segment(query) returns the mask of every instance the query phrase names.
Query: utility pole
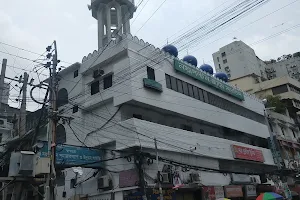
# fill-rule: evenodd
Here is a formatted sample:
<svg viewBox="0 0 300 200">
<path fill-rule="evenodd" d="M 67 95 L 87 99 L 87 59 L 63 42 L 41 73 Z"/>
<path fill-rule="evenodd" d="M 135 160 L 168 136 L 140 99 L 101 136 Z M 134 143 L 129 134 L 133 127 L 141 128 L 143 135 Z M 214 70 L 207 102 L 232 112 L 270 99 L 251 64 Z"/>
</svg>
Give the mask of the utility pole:
<svg viewBox="0 0 300 200">
<path fill-rule="evenodd" d="M 25 135 L 26 133 L 26 106 L 27 90 L 28 79 L 29 75 L 25 72 L 24 73 L 24 77 L 22 89 L 22 99 L 20 111 L 20 126 L 19 131 L 20 129 L 19 136 L 21 137 Z"/>
<path fill-rule="evenodd" d="M 156 157 L 157 171 L 158 172 L 157 175 L 158 184 L 159 188 L 160 196 L 160 200 L 163 200 L 163 194 L 162 190 L 161 181 L 160 182 L 161 177 L 159 167 L 158 151 L 157 146 L 157 141 L 155 137 L 154 140 L 156 153 Z"/>
<path fill-rule="evenodd" d="M 45 191 L 45 199 L 48 200 L 54 200 L 54 179 L 56 175 L 55 168 L 55 157 L 56 137 L 57 115 L 57 108 L 56 104 L 57 98 L 57 80 L 56 71 L 58 62 L 57 55 L 57 47 L 56 42 L 55 40 L 53 44 L 54 46 L 54 54 L 52 57 L 52 68 L 50 75 L 49 87 L 51 92 L 50 95 L 50 117 L 51 115 L 50 122 L 48 128 L 48 147 L 50 158 L 51 163 L 50 166 L 50 174 L 48 174 Z M 50 46 L 46 48 L 48 49 L 46 50 L 50 52 L 51 48 L 51 46 Z"/>
<path fill-rule="evenodd" d="M 1 111 L 2 103 L 3 96 L 4 86 L 4 82 L 6 70 L 7 63 L 7 59 L 3 59 L 2 64 L 2 66 L 0 78 L 0 109 Z"/>
</svg>

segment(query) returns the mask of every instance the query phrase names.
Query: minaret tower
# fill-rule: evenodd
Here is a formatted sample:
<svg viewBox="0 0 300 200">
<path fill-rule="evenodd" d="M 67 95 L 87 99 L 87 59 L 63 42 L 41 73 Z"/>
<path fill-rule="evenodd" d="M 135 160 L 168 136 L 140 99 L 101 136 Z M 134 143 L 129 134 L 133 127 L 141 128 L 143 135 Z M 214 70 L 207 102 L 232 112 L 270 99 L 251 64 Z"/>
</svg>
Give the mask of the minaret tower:
<svg viewBox="0 0 300 200">
<path fill-rule="evenodd" d="M 103 47 L 112 40 L 115 40 L 117 36 L 123 34 L 130 33 L 130 20 L 133 16 L 134 11 L 135 12 L 136 8 L 134 4 L 134 0 L 91 0 L 91 5 L 87 7 L 92 11 L 92 15 L 98 22 L 98 47 L 99 49 Z"/>
</svg>

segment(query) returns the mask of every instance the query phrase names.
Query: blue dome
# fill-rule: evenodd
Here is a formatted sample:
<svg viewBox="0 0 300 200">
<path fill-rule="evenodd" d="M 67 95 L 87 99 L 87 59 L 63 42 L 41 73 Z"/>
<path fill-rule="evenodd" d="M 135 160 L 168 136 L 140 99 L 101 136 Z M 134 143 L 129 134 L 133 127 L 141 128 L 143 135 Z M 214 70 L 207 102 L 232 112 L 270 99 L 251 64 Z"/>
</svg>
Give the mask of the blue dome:
<svg viewBox="0 0 300 200">
<path fill-rule="evenodd" d="M 222 72 L 218 72 L 220 73 L 216 73 L 214 76 L 219 79 L 223 80 L 224 82 L 228 82 L 228 78 L 227 74 L 226 74 Z"/>
<path fill-rule="evenodd" d="M 194 56 L 188 55 L 184 57 L 183 60 L 184 61 L 190 64 L 195 66 L 196 68 L 197 64 L 197 60 Z"/>
<path fill-rule="evenodd" d="M 171 46 L 170 44 L 165 46 L 161 49 L 166 52 L 167 52 L 175 57 L 179 56 L 178 55 L 178 51 L 176 47 L 172 45 Z"/>
<path fill-rule="evenodd" d="M 213 69 L 210 65 L 206 64 L 204 64 L 200 66 L 200 69 L 212 75 L 213 73 Z"/>
</svg>

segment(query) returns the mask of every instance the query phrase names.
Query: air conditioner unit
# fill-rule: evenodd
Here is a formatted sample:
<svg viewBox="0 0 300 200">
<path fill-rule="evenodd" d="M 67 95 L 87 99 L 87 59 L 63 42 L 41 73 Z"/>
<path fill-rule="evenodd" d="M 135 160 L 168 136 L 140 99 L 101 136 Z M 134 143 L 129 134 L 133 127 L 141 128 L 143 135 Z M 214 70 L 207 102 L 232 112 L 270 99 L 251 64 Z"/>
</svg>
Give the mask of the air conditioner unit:
<svg viewBox="0 0 300 200">
<path fill-rule="evenodd" d="M 111 186 L 111 180 L 109 176 L 107 175 L 100 177 L 97 182 L 98 184 L 98 189 L 110 188 Z"/>
<path fill-rule="evenodd" d="M 160 173 L 161 177 L 162 181 L 161 179 L 162 183 L 170 183 L 170 180 L 169 173 Z"/>
<path fill-rule="evenodd" d="M 199 173 L 191 173 L 190 176 L 191 182 L 194 183 L 200 183 L 201 182 Z"/>
<path fill-rule="evenodd" d="M 99 69 L 97 69 L 93 71 L 93 78 L 96 78 L 102 76 L 104 73 L 104 71 Z"/>
<path fill-rule="evenodd" d="M 15 152 L 11 153 L 9 169 L 9 176 L 12 177 L 20 176 L 31 177 L 33 176 L 34 166 L 34 156 L 35 156 L 34 152 L 26 151 L 22 151 L 18 152 Z"/>
</svg>

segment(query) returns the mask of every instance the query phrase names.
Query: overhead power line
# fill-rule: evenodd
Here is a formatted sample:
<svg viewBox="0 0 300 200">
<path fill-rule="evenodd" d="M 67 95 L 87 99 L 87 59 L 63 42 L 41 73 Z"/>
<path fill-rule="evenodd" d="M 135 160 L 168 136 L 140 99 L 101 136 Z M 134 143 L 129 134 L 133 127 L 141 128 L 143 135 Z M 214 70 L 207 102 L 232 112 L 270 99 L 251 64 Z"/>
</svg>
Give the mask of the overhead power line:
<svg viewBox="0 0 300 200">
<path fill-rule="evenodd" d="M 164 0 L 159 6 L 152 14 L 144 23 L 137 31 L 135 34 L 137 34 L 146 24 L 155 14 L 163 5 L 167 0 Z"/>
</svg>

